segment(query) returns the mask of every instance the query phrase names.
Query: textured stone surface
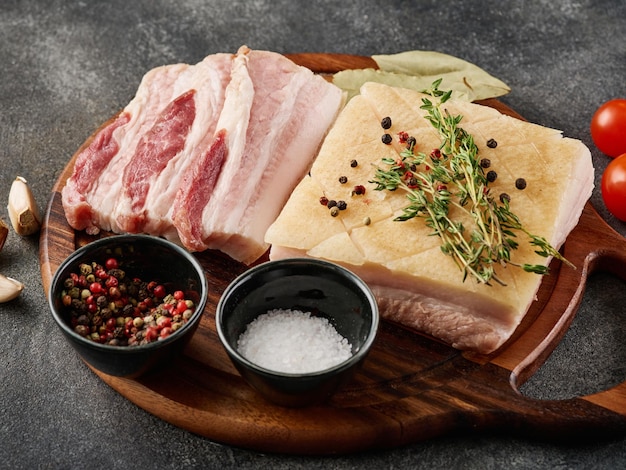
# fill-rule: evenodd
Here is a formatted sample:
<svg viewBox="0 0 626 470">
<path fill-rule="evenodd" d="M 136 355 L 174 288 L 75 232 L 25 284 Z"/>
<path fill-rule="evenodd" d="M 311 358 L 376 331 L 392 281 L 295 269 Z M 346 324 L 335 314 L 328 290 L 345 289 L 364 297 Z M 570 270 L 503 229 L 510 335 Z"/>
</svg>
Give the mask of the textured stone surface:
<svg viewBox="0 0 626 470">
<path fill-rule="evenodd" d="M 593 149 L 597 185 L 608 159 L 593 148 L 588 129 L 593 110 L 605 100 L 625 95 L 626 57 L 626 2 L 615 0 L 501 2 L 497 0 L 470 2 L 356 0 L 343 2 L 237 0 L 135 1 L 4 0 L 0 5 L 0 199 L 6 200 L 12 179 L 19 174 L 28 179 L 43 210 L 46 206 L 52 185 L 74 151 L 99 125 L 130 101 L 143 74 L 154 66 L 176 62 L 194 62 L 213 52 L 234 52 L 241 45 L 281 52 L 338 52 L 369 55 L 414 49 L 437 50 L 474 62 L 510 85 L 513 91 L 502 100 L 532 122 L 562 129 L 566 135 L 579 138 Z M 626 463 L 626 438 L 584 446 L 567 446 L 497 435 L 466 435 L 437 439 L 394 450 L 331 458 L 268 456 L 216 444 L 170 425 L 150 415 L 117 394 L 86 369 L 55 329 L 40 281 L 37 238 L 22 239 L 12 233 L 0 256 L 0 272 L 22 280 L 28 288 L 17 301 L 1 305 L 0 358 L 0 468 L 277 468 L 528 468 L 541 467 L 620 468 Z M 523 388 L 523 393 L 541 399 L 561 399 L 602 390 L 626 379 L 626 322 L 623 317 L 626 291 L 625 282 L 601 273 L 593 277 L 579 313 L 566 337 L 539 372 Z M 615 229 L 626 235 L 626 226 L 606 214 L 597 189 L 591 201 Z M 7 218 L 5 203 L 1 203 L 0 216 Z"/>
</svg>

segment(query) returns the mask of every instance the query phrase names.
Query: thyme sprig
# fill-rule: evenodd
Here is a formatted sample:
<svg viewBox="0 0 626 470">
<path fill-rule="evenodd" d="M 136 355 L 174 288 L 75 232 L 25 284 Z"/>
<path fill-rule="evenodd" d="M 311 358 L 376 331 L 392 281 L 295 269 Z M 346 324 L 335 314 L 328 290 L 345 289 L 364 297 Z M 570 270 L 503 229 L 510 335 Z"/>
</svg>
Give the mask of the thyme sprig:
<svg viewBox="0 0 626 470">
<path fill-rule="evenodd" d="M 414 143 L 400 153 L 400 159 L 383 158 L 386 169 L 377 167 L 372 183 L 376 184 L 376 189 L 394 191 L 400 189 L 406 192 L 409 203 L 395 220 L 404 221 L 417 217 L 423 218 L 427 226 L 433 230 L 433 234 L 441 238 L 441 249 L 444 254 L 451 256 L 463 273 L 463 282 L 470 276 L 482 283 L 489 284 L 493 281 L 505 285 L 494 270 L 497 265 L 513 265 L 531 273 L 547 274 L 548 267 L 536 264 L 519 264 L 512 261 L 511 252 L 519 247 L 518 234 L 525 234 L 537 254 L 544 257 L 552 256 L 571 265 L 545 238 L 530 233 L 512 211 L 506 198 L 499 204 L 490 193 L 488 180 L 478 158 L 478 149 L 472 136 L 459 126 L 462 115 L 452 116 L 443 105 L 450 97 L 452 92 L 439 90 L 440 80 L 436 80 L 425 93 L 436 100 L 423 97 L 421 109 L 426 111 L 426 118 L 439 133 L 441 140 L 440 147 L 429 154 L 414 151 Z M 467 228 L 464 222 L 472 227 Z"/>
</svg>

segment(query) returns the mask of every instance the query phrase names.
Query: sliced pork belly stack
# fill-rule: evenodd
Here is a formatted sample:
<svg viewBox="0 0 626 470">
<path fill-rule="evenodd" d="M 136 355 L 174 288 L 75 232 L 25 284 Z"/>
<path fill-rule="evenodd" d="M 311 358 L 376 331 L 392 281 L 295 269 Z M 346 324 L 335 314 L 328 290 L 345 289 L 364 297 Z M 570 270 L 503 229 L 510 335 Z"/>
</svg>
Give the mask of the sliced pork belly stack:
<svg viewBox="0 0 626 470">
<path fill-rule="evenodd" d="M 235 259 L 249 263 L 260 257 L 269 247 L 264 241 L 265 231 L 277 216 L 295 186 L 310 166 L 324 135 L 338 112 L 342 99 L 341 91 L 307 69 L 299 66 L 279 54 L 266 51 L 244 51 L 241 55 L 247 59 L 247 72 L 253 86 L 253 97 L 250 103 L 248 125 L 245 132 L 229 132 L 228 137 L 231 146 L 239 145 L 236 149 L 230 151 L 212 195 L 203 212 L 202 221 L 207 247 L 225 252 Z M 243 110 L 248 110 L 242 102 L 244 95 L 240 92 L 232 106 L 225 106 L 222 115 L 235 122 L 244 122 Z"/>
<path fill-rule="evenodd" d="M 267 231 L 266 241 L 272 244 L 270 259 L 292 256 L 311 256 L 330 260 L 346 266 L 368 282 L 378 299 L 383 317 L 436 337 L 460 349 L 489 353 L 501 346 L 512 334 L 534 301 L 542 277 L 513 267 L 502 268 L 496 273 L 507 285 L 484 285 L 469 279 L 463 282 L 461 272 L 452 259 L 441 252 L 439 240 L 420 218 L 398 223 L 394 219 L 408 203 L 402 192 L 375 191 L 373 183 L 374 165 L 381 166 L 383 157 L 398 158 L 397 133 L 403 130 L 417 139 L 417 151 L 428 153 L 440 144 L 439 138 L 423 116 L 420 93 L 369 83 L 363 86 L 360 96 L 353 98 L 339 116 L 324 142 L 310 173 L 301 181 L 278 218 Z M 511 197 L 510 207 L 530 232 L 546 238 L 554 247 L 560 247 L 578 220 L 593 187 L 593 170 L 589 150 L 579 141 L 562 137 L 561 132 L 514 119 L 489 108 L 465 102 L 449 101 L 445 106 L 453 114 L 464 115 L 460 125 L 474 136 L 481 158 L 489 158 L 498 174 L 497 180 L 490 185 L 492 194 L 508 193 Z M 536 254 L 523 236 L 519 234 L 520 248 L 512 253 L 513 262 L 547 265 L 550 260 Z M 330 217 L 328 209 L 319 203 L 320 196 L 347 200 L 348 208 L 337 217 Z M 357 183 L 366 186 L 365 196 L 351 196 L 349 192 Z M 392 118 L 393 126 L 386 132 L 381 128 L 380 121 L 385 115 Z M 381 144 L 383 131 L 395 136 L 393 145 Z M 515 189 L 515 179 L 526 178 L 527 186 L 523 191 Z M 496 148 L 487 148 L 486 141 L 493 138 L 499 143 Z M 338 176 L 348 176 L 348 184 L 339 184 Z M 356 169 L 349 166 L 352 159 L 359 161 Z M 363 224 L 366 217 L 372 222 L 368 225 Z"/>
<path fill-rule="evenodd" d="M 186 64 L 174 64 L 153 69 L 144 76 L 135 96 L 116 120 L 100 131 L 89 146 L 76 157 L 73 173 L 68 179 L 62 191 L 62 201 L 67 220 L 73 228 L 95 234 L 102 230 L 121 231 L 113 217 L 113 211 L 122 188 L 122 175 L 143 135 L 153 126 L 163 109 L 171 102 L 174 82 L 190 67 Z"/>
<path fill-rule="evenodd" d="M 173 201 L 181 187 L 185 187 L 188 171 L 202 159 L 215 138 L 217 121 L 224 103 L 226 87 L 230 80 L 233 54 L 213 54 L 188 69 L 174 84 L 173 96 L 177 96 L 168 109 L 163 112 L 164 122 L 158 122 L 142 139 L 143 151 L 137 150 L 125 169 L 123 177 L 123 190 L 115 208 L 114 215 L 121 231 L 135 233 L 144 232 L 163 236 L 178 241 L 178 235 L 172 220 Z"/>
<path fill-rule="evenodd" d="M 247 68 L 248 60 L 247 53 L 238 53 L 232 63 L 231 76 L 225 91 L 225 99 L 216 124 L 217 132 L 211 144 L 202 157 L 189 168 L 188 174 L 176 195 L 172 209 L 174 225 L 184 246 L 193 251 L 202 251 L 209 248 L 204 241 L 210 234 L 203 214 L 212 201 L 220 202 L 217 191 L 218 180 L 222 179 L 229 162 L 235 162 L 239 160 L 245 149 L 246 138 L 254 95 L 254 88 Z M 239 178 L 226 180 L 228 187 L 238 188 L 240 182 Z"/>
<path fill-rule="evenodd" d="M 294 187 L 309 168 L 324 135 L 337 114 L 343 99 L 341 90 L 279 54 L 265 51 L 252 51 L 244 46 L 235 54 L 214 54 L 195 65 L 178 64 L 156 68 L 145 75 L 135 96 L 116 120 L 99 132 L 90 145 L 75 159 L 74 170 L 63 189 L 62 200 L 68 221 L 73 228 L 95 234 L 102 230 L 124 233 L 147 233 L 168 238 L 195 252 L 211 248 L 220 249 L 237 260 L 250 263 L 260 257 L 268 248 L 263 238 L 267 228 L 277 215 Z"/>
</svg>

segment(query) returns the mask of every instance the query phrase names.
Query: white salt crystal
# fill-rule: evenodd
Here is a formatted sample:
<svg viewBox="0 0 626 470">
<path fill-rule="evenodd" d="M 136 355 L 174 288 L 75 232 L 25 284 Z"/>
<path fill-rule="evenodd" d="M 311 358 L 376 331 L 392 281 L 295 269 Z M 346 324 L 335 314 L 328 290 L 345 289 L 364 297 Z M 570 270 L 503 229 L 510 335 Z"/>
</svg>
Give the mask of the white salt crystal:
<svg viewBox="0 0 626 470">
<path fill-rule="evenodd" d="M 352 356 L 350 343 L 336 331 L 327 319 L 313 316 L 308 312 L 292 310 L 275 309 L 261 315 L 249 324 L 238 340 L 238 350 L 245 358 L 264 368 L 280 372 L 295 373 L 307 373 L 320 371 L 334 366 L 346 360 Z"/>
</svg>

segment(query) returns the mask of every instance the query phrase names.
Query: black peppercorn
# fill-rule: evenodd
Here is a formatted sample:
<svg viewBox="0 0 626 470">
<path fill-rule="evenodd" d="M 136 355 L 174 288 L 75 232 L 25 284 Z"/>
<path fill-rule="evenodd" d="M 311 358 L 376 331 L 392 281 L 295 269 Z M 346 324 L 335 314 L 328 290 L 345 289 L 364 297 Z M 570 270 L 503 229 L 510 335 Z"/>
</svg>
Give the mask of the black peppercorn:
<svg viewBox="0 0 626 470">
<path fill-rule="evenodd" d="M 490 182 L 494 182 L 497 178 L 497 174 L 494 170 L 490 170 L 487 174 L 487 180 Z"/>
<path fill-rule="evenodd" d="M 392 142 L 392 137 L 390 134 L 386 133 L 384 133 L 381 139 L 383 143 L 388 145 L 389 144 Z"/>
<path fill-rule="evenodd" d="M 411 136 L 407 139 L 407 149 L 412 149 L 416 145 L 416 141 L 415 137 Z"/>
<path fill-rule="evenodd" d="M 517 189 L 522 190 L 526 188 L 527 184 L 525 179 L 523 178 L 519 178 L 515 181 L 515 185 Z"/>
<path fill-rule="evenodd" d="M 345 210 L 347 207 L 347 203 L 345 201 L 341 200 L 337 202 L 337 208 L 340 210 Z"/>
<path fill-rule="evenodd" d="M 485 169 L 490 167 L 491 166 L 491 162 L 490 159 L 486 158 L 484 158 L 480 160 L 480 166 Z"/>
<path fill-rule="evenodd" d="M 350 165 L 353 169 L 354 168 L 358 166 L 358 163 L 356 159 L 352 159 L 354 160 L 351 160 Z"/>
<path fill-rule="evenodd" d="M 391 127 L 392 123 L 391 118 L 389 117 L 384 117 L 381 121 L 381 125 L 383 129 L 388 129 Z"/>
<path fill-rule="evenodd" d="M 487 147 L 492 148 L 496 148 L 497 146 L 498 145 L 496 140 L 492 138 L 487 141 Z"/>
<path fill-rule="evenodd" d="M 510 197 L 507 193 L 502 193 L 499 198 L 501 202 L 501 203 L 510 202 L 511 198 Z"/>
<path fill-rule="evenodd" d="M 339 177 L 339 181 L 342 185 L 343 184 L 347 183 L 348 179 L 346 176 L 341 176 Z"/>
<path fill-rule="evenodd" d="M 337 201 L 333 200 L 328 200 L 327 204 L 326 204 L 329 209 L 331 209 L 333 207 L 337 206 Z"/>
</svg>

